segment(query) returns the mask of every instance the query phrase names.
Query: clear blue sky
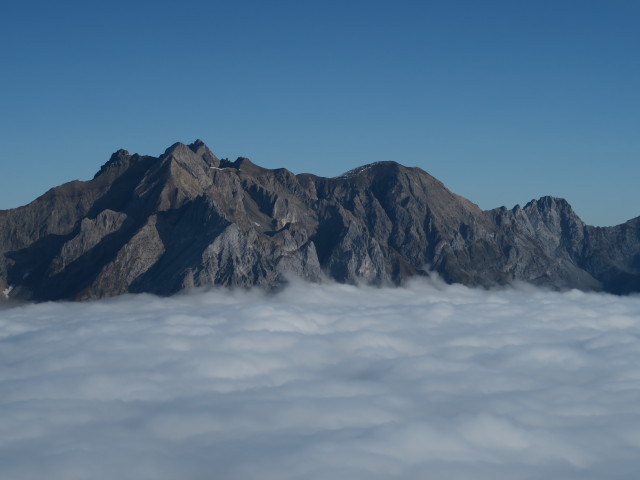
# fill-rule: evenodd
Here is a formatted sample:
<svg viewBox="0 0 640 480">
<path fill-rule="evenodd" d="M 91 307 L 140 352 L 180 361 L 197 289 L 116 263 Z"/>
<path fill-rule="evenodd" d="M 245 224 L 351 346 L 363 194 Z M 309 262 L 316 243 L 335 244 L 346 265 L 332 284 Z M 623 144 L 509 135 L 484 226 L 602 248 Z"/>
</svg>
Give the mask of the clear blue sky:
<svg viewBox="0 0 640 480">
<path fill-rule="evenodd" d="M 219 157 L 247 156 L 263 166 L 333 176 L 363 163 L 389 159 L 425 169 L 454 191 L 487 208 L 520 204 L 546 194 L 567 198 L 584 221 L 598 225 L 616 224 L 640 214 L 640 2 L 635 0 L 373 1 L 103 1 L 3 2 L 0 8 L 0 209 L 26 204 L 48 188 L 73 179 L 89 179 L 117 148 L 158 156 L 173 142 L 202 138 Z"/>
</svg>

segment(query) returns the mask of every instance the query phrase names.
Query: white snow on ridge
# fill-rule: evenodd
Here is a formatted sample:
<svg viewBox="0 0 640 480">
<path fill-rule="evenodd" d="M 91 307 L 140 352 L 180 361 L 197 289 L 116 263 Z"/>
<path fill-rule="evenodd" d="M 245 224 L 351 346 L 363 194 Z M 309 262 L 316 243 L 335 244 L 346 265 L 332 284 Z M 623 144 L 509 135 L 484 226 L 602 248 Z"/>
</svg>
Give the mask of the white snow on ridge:
<svg viewBox="0 0 640 480">
<path fill-rule="evenodd" d="M 8 299 L 10 298 L 10 294 L 13 289 L 13 286 L 9 286 L 9 287 L 2 291 L 7 300 Z"/>
<path fill-rule="evenodd" d="M 375 162 L 373 163 L 357 167 L 344 173 L 343 174 L 333 178 L 339 179 L 342 178 L 351 178 L 363 173 L 364 172 L 374 166 L 385 162 Z"/>
<path fill-rule="evenodd" d="M 360 166 L 348 171 L 341 175 L 336 177 L 331 178 L 338 179 L 345 179 L 355 177 L 376 166 L 385 164 L 392 165 L 397 163 L 391 161 L 379 161 Z"/>
</svg>

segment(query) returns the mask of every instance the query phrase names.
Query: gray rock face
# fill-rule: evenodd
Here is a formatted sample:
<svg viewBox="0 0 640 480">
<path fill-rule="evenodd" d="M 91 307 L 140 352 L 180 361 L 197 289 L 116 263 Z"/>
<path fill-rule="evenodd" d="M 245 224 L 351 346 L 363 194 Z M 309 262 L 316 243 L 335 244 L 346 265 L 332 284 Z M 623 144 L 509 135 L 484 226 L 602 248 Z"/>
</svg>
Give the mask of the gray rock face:
<svg viewBox="0 0 640 480">
<path fill-rule="evenodd" d="M 332 179 L 306 174 L 295 175 L 286 169 L 267 170 L 242 157 L 235 161 L 219 160 L 200 140 L 190 145 L 176 143 L 159 157 L 133 155 L 119 149 L 89 182 L 74 181 L 50 190 L 27 206 L 0 212 L 0 293 L 0 300 L 8 297 L 29 300 L 92 299 L 132 292 L 150 292 L 165 295 L 187 288 L 206 285 L 278 287 L 290 274 L 313 281 L 326 277 L 348 283 L 395 284 L 431 269 L 447 281 L 474 286 L 490 286 L 522 281 L 553 288 L 573 288 L 621 293 L 640 292 L 640 217 L 615 227 L 601 228 L 584 225 L 565 200 L 545 196 L 522 207 L 482 211 L 473 203 L 451 192 L 423 170 L 388 162 L 369 164 Z"/>
</svg>

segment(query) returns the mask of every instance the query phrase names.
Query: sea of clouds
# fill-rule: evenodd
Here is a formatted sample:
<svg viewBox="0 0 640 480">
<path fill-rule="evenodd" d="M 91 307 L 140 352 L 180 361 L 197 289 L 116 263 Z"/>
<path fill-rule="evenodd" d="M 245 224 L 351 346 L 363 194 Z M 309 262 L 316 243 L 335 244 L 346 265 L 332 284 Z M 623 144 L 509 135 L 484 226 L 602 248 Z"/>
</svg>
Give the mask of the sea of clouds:
<svg viewBox="0 0 640 480">
<path fill-rule="evenodd" d="M 88 303 L 50 303 L 20 306 L 0 311 L 0 479 L 224 479 L 352 479 L 637 479 L 640 468 L 640 298 L 571 292 L 559 293 L 523 287 L 493 292 L 418 280 L 400 289 L 295 283 L 274 296 L 255 291 L 200 291 L 164 299 L 142 294 Z"/>
</svg>

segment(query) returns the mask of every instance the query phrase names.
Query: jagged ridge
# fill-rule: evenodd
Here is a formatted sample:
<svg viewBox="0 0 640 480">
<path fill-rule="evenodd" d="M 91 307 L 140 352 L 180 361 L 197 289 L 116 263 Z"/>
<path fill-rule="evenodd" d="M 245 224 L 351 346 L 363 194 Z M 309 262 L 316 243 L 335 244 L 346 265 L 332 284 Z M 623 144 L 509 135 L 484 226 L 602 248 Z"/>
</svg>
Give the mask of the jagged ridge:
<svg viewBox="0 0 640 480">
<path fill-rule="evenodd" d="M 34 300 L 91 299 L 131 292 L 174 293 L 185 287 L 211 285 L 275 287 L 283 283 L 287 272 L 316 282 L 325 276 L 341 282 L 398 283 L 411 276 L 423 274 L 426 265 L 447 281 L 476 286 L 502 285 L 517 280 L 555 288 L 574 288 L 622 293 L 640 292 L 640 217 L 615 227 L 601 228 L 584 225 L 564 199 L 545 197 L 518 208 L 483 211 L 473 203 L 449 191 L 443 184 L 419 168 L 408 168 L 394 162 L 380 162 L 360 167 L 334 179 L 305 174 L 296 175 L 285 169 L 268 170 L 242 157 L 233 162 L 219 159 L 199 140 L 190 145 L 175 143 L 159 157 L 131 155 L 125 150 L 117 151 L 89 182 L 74 181 L 53 189 L 25 207 L 0 212 L 0 289 L 6 297 Z"/>
</svg>

